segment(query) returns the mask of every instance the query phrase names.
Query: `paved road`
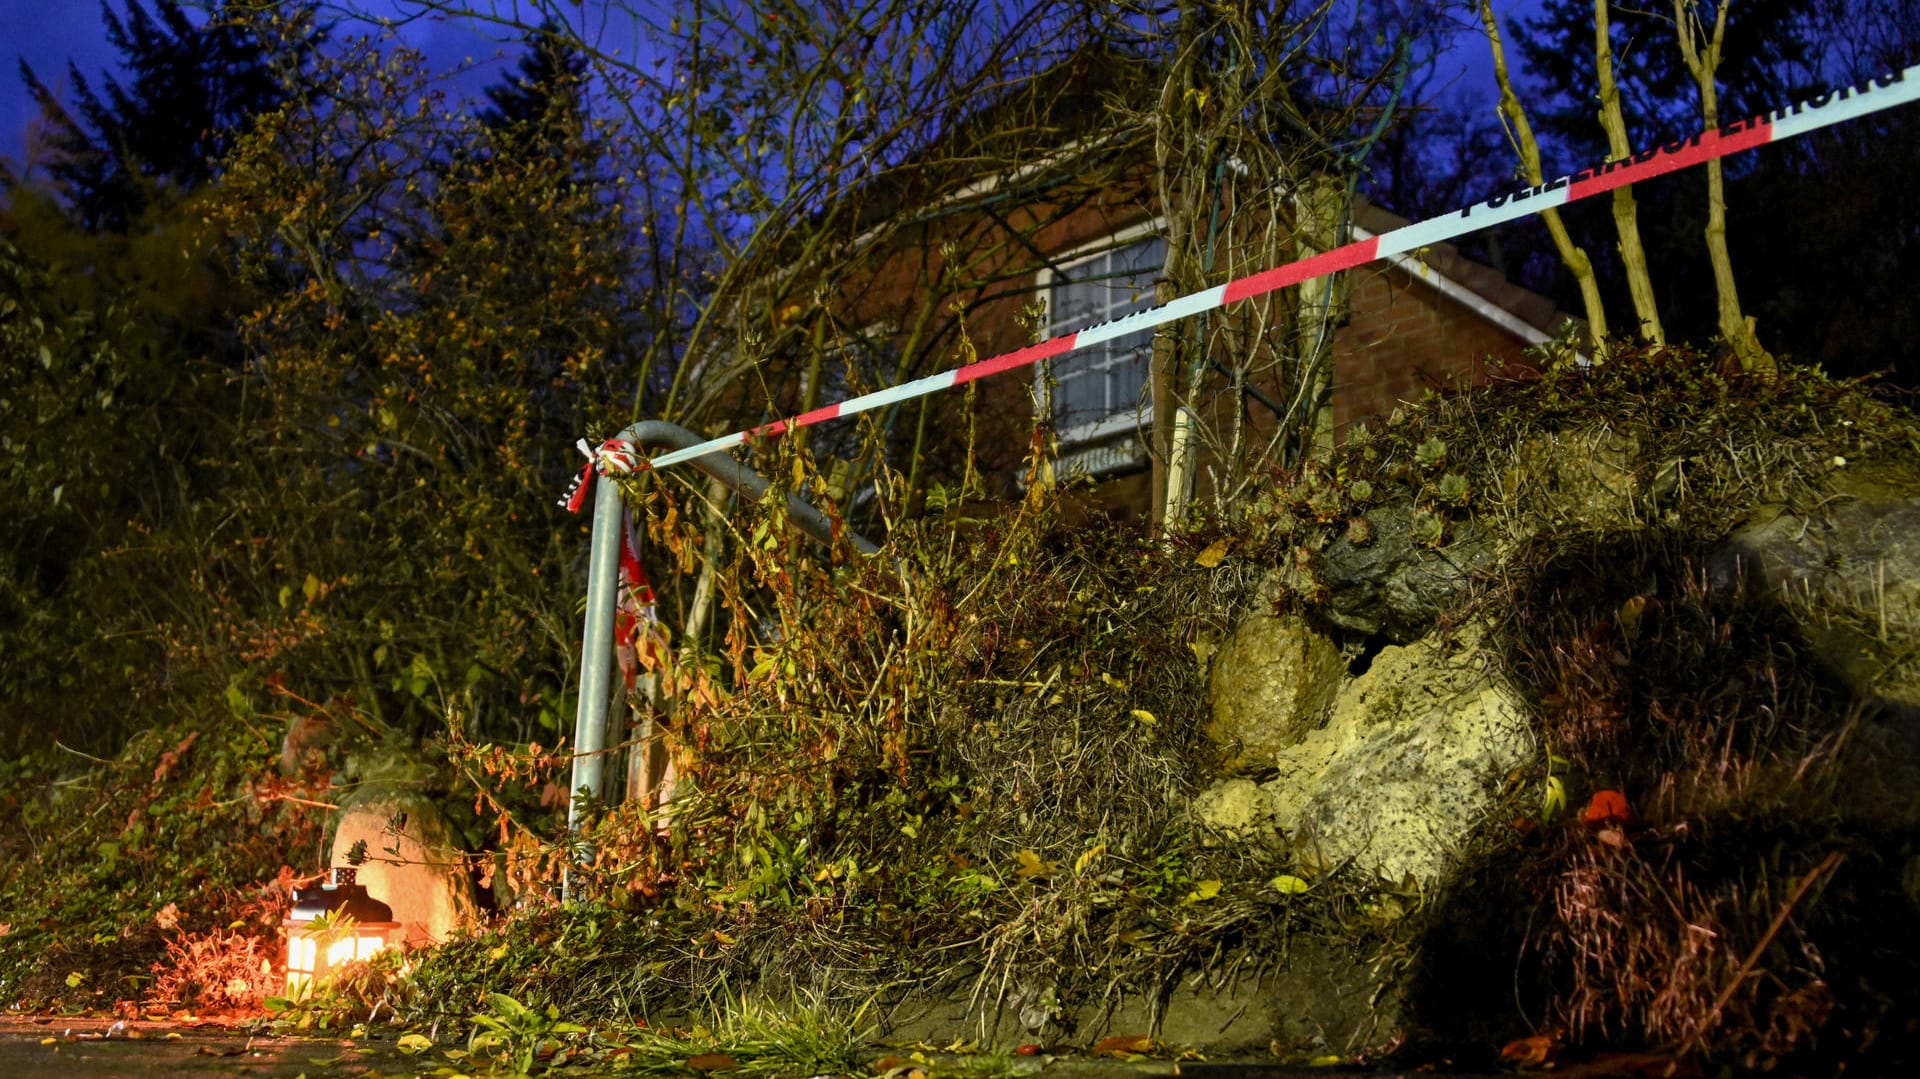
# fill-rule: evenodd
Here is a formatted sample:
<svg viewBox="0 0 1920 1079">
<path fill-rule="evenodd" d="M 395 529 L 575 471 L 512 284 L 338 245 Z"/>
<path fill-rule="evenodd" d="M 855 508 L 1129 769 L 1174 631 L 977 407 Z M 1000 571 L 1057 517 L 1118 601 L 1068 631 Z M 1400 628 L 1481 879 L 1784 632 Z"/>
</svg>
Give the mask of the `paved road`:
<svg viewBox="0 0 1920 1079">
<path fill-rule="evenodd" d="M 303 1039 L 250 1035 L 227 1028 L 160 1022 L 120 1023 L 102 1019 L 35 1018 L 0 1016 L 0 1079 L 47 1076 L 62 1079 L 160 1079 L 173 1076 L 224 1077 L 260 1079 L 367 1079 L 373 1075 L 396 1079 L 430 1073 L 447 1063 L 433 1053 L 414 1058 L 398 1052 L 391 1040 Z M 1148 1060 L 1128 1063 L 1104 1059 L 1060 1058 L 1018 1063 L 1018 1073 L 1028 1079 L 1323 1079 L 1353 1073 L 1329 1069 L 1309 1071 L 1241 1063 Z M 589 1079 L 598 1073 L 586 1068 L 568 1068 L 554 1074 L 571 1079 Z M 1371 1072 L 1366 1079 L 1406 1079 L 1393 1073 Z"/>
<path fill-rule="evenodd" d="M 117 1024 L 107 1020 L 0 1017 L 0 1077 L 56 1076 L 60 1079 L 155 1079 L 168 1076 L 243 1077 L 250 1079 L 295 1079 L 303 1074 L 309 1079 L 365 1075 L 369 1071 L 393 1075 L 414 1075 L 417 1062 L 398 1053 L 389 1042 L 367 1043 L 358 1041 L 251 1036 L 226 1028 L 145 1022 Z"/>
</svg>

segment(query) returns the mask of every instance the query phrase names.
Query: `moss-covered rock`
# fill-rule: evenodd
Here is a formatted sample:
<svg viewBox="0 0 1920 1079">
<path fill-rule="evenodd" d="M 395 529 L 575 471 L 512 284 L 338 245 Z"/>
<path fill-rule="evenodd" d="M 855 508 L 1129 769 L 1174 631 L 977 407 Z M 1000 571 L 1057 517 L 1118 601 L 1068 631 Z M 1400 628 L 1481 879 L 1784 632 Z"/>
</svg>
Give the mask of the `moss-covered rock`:
<svg viewBox="0 0 1920 1079">
<path fill-rule="evenodd" d="M 1462 852 L 1500 797 L 1503 779 L 1536 752 L 1536 735 L 1527 706 L 1504 681 L 1495 655 L 1482 646 L 1477 632 L 1449 642 L 1432 638 L 1383 649 L 1365 672 L 1342 687 L 1328 724 L 1280 754 L 1278 774 L 1263 786 L 1274 822 L 1314 864 L 1326 868 L 1349 863 L 1364 875 L 1398 883 L 1409 878 L 1425 889 L 1446 883 Z"/>
<path fill-rule="evenodd" d="M 1201 730 L 1225 774 L 1246 775 L 1271 772 L 1278 756 L 1324 722 L 1346 668 L 1338 647 L 1301 618 L 1255 613 L 1242 621 L 1223 647 L 1215 654 L 1208 689 L 1211 708 Z"/>
</svg>

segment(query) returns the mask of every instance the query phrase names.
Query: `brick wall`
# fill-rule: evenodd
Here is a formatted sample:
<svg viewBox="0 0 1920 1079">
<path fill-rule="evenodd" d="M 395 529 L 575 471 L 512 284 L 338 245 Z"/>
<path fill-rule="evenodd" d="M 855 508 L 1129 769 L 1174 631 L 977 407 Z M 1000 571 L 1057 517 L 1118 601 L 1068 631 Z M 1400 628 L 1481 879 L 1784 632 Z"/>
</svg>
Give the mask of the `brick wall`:
<svg viewBox="0 0 1920 1079">
<path fill-rule="evenodd" d="M 1334 344 L 1334 415 L 1341 436 L 1355 423 L 1365 421 L 1376 428 L 1399 405 L 1419 400 L 1426 392 L 1467 388 L 1505 370 L 1525 366 L 1524 341 L 1407 273 L 1390 265 L 1376 265 L 1353 271 L 1349 321 L 1337 332 Z"/>
</svg>

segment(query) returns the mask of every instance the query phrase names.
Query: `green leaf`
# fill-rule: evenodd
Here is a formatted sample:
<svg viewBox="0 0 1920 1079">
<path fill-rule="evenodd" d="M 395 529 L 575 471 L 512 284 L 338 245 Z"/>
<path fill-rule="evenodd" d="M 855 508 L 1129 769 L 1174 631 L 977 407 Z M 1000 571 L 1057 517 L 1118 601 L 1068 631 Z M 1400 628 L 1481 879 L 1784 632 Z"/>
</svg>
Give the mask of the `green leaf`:
<svg viewBox="0 0 1920 1079">
<path fill-rule="evenodd" d="M 1543 820 L 1549 820 L 1566 808 L 1567 798 L 1564 783 L 1559 776 L 1549 776 L 1546 782 L 1541 815 Z"/>
<path fill-rule="evenodd" d="M 236 718 L 247 719 L 251 717 L 252 713 L 250 701 L 245 693 L 238 684 L 239 677 L 237 674 L 229 683 L 225 692 L 225 699 L 231 712 Z"/>
<path fill-rule="evenodd" d="M 410 1054 L 416 1054 L 432 1048 L 433 1044 L 432 1040 L 418 1033 L 403 1034 L 396 1042 L 396 1046 L 400 1051 Z"/>
</svg>

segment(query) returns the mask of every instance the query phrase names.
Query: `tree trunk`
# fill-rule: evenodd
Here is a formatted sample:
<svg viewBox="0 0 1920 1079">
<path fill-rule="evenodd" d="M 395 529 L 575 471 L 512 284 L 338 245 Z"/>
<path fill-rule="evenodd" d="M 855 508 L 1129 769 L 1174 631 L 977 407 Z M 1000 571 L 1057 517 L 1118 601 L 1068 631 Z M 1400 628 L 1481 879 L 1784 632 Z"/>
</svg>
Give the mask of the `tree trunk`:
<svg viewBox="0 0 1920 1079">
<path fill-rule="evenodd" d="M 1319 461 L 1331 457 L 1334 448 L 1333 375 L 1332 333 L 1342 318 L 1340 295 L 1347 274 L 1340 273 L 1300 283 L 1299 308 L 1303 349 L 1312 370 L 1308 399 L 1313 409 L 1308 456 Z M 1345 185 L 1331 177 L 1321 176 L 1311 180 L 1294 200 L 1300 257 L 1308 258 L 1339 246 L 1347 206 Z"/>
<path fill-rule="evenodd" d="M 1637 223 L 1637 204 L 1629 184 L 1613 190 L 1612 211 L 1619 240 L 1619 249 L 1627 276 L 1630 295 L 1638 322 L 1639 337 L 1657 346 L 1665 345 L 1664 331 L 1659 317 L 1656 299 Z M 1594 0 L 1596 27 L 1596 57 L 1600 104 L 1599 119 L 1608 139 L 1610 161 L 1624 161 L 1631 157 L 1632 150 L 1613 73 L 1613 54 L 1610 35 L 1609 0 Z"/>
<path fill-rule="evenodd" d="M 1706 163 L 1708 190 L 1708 218 L 1704 232 L 1715 280 L 1718 299 L 1718 324 L 1722 336 L 1744 370 L 1770 382 L 1778 373 L 1775 359 L 1759 344 L 1753 320 L 1743 316 L 1726 241 L 1724 182 L 1721 160 L 1714 158 Z M 1698 89 L 1704 129 L 1718 129 L 1716 74 L 1720 60 L 1730 0 L 1718 3 L 1712 35 L 1702 44 L 1703 31 L 1693 11 L 1697 0 L 1673 0 L 1675 28 L 1684 59 Z"/>
<path fill-rule="evenodd" d="M 1524 182 L 1533 186 L 1544 182 L 1538 143 L 1525 112 L 1512 86 L 1496 17 L 1490 0 L 1479 0 L 1479 11 L 1484 31 L 1490 45 L 1495 75 L 1500 91 L 1500 111 L 1508 126 L 1508 132 L 1521 163 Z M 1588 330 L 1596 356 L 1603 355 L 1608 332 L 1602 301 L 1590 259 L 1584 250 L 1573 242 L 1557 210 L 1547 208 L 1541 214 L 1561 258 L 1575 277 L 1581 293 L 1588 323 Z"/>
</svg>

